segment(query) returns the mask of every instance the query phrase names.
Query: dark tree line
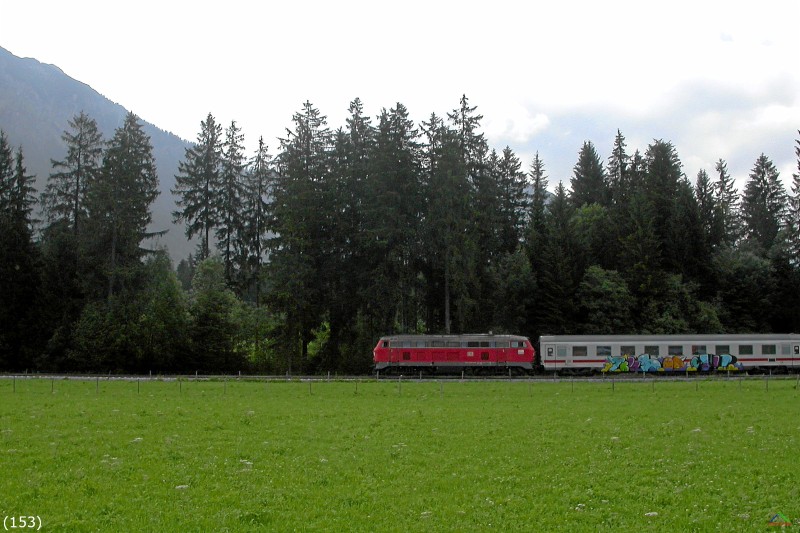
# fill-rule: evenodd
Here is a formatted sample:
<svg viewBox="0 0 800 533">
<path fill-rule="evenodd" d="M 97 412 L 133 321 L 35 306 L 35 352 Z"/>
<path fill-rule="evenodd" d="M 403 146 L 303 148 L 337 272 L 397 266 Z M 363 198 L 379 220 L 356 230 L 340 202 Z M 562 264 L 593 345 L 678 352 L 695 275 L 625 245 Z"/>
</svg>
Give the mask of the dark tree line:
<svg viewBox="0 0 800 533">
<path fill-rule="evenodd" d="M 198 242 L 197 252 L 173 269 L 165 250 L 149 250 L 147 228 L 158 182 L 150 142 L 132 113 L 108 141 L 102 138 L 93 119 L 82 113 L 73 119 L 63 137 L 68 152 L 52 162 L 53 170 L 39 199 L 25 170 L 22 148 L 14 150 L 0 133 L 1 278 L 0 369 L 160 372 L 364 372 L 370 368 L 371 348 L 381 334 L 409 332 L 588 333 L 786 332 L 800 330 L 800 314 L 795 303 L 800 286 L 800 139 L 797 143 L 798 171 L 790 191 L 785 191 L 774 163 L 763 153 L 757 159 L 740 194 L 723 159 L 689 181 L 673 144 L 659 139 L 632 154 L 619 131 L 604 162 L 592 141 L 582 143 L 568 186 L 560 179 L 550 193 L 546 168 L 538 153 L 526 168 L 510 148 L 492 149 L 481 131 L 482 117 L 464 96 L 454 110 L 415 125 L 402 103 L 368 118 L 358 98 L 351 103 L 345 126 L 334 129 L 309 101 L 293 116 L 273 158 L 261 138 L 254 154 L 245 154 L 244 138 L 236 121 L 224 129 L 210 113 L 181 163 L 173 191 L 178 201 L 174 216 Z M 44 220 L 32 220 L 38 201 Z"/>
</svg>

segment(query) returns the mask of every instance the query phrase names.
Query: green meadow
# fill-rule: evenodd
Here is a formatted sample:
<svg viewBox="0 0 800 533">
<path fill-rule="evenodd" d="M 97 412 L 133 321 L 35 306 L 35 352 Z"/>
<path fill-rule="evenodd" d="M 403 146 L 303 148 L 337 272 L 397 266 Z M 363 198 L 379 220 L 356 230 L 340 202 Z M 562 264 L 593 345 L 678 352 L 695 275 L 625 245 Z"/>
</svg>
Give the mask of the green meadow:
<svg viewBox="0 0 800 533">
<path fill-rule="evenodd" d="M 800 524 L 800 392 L 795 379 L 741 378 L 710 380 L 513 381 L 485 382 L 435 381 L 140 381 L 36 379 L 0 379 L 0 516 L 38 516 L 42 531 L 592 531 L 748 531 L 764 529 L 777 512 Z"/>
</svg>

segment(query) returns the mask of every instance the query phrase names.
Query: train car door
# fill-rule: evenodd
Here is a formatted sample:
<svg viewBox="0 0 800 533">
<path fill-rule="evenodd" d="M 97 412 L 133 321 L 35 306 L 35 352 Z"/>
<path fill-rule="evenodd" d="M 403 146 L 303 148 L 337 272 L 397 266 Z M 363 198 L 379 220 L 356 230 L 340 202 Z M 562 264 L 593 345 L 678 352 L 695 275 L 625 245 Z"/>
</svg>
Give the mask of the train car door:
<svg viewBox="0 0 800 533">
<path fill-rule="evenodd" d="M 557 370 L 562 368 L 567 365 L 568 362 L 572 362 L 567 360 L 567 345 L 546 344 L 543 348 L 544 354 L 544 365 L 546 369 Z"/>
<path fill-rule="evenodd" d="M 508 361 L 507 350 L 502 348 L 498 349 L 494 350 L 497 360 L 498 363 L 507 363 Z M 490 343 L 486 343 L 487 347 L 492 345 Z M 482 350 L 486 350 L 486 348 L 482 348 Z M 482 345 L 483 347 L 483 342 Z"/>
<path fill-rule="evenodd" d="M 800 343 L 793 343 L 792 348 L 792 368 L 796 369 L 800 368 Z"/>
</svg>

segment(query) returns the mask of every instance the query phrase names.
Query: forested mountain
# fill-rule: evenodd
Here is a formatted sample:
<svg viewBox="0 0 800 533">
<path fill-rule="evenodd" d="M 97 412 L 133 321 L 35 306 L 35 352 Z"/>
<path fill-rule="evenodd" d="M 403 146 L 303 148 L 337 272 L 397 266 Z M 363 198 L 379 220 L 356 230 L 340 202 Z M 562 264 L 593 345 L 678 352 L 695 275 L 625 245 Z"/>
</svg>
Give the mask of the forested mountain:
<svg viewBox="0 0 800 533">
<path fill-rule="evenodd" d="M 123 106 L 112 102 L 87 85 L 68 76 L 57 67 L 29 58 L 18 58 L 0 46 L 0 127 L 6 134 L 11 145 L 23 147 L 28 170 L 36 178 L 35 185 L 38 190 L 42 190 L 51 171 L 51 159 L 61 159 L 67 150 L 61 137 L 70 119 L 82 111 L 95 120 L 102 135 L 108 139 L 124 121 L 127 111 Z M 174 200 L 169 192 L 187 143 L 171 133 L 166 132 L 142 120 L 144 132 L 151 138 L 157 171 L 160 178 L 160 194 L 153 205 L 153 220 L 152 227 L 154 231 L 171 230 L 158 241 L 169 248 L 172 255 L 177 258 L 185 257 L 191 250 L 182 227 L 172 223 L 171 213 L 174 209 Z"/>
<path fill-rule="evenodd" d="M 612 146 L 596 147 L 589 139 L 577 148 L 572 177 L 550 183 L 546 163 L 537 155 L 524 162 L 508 147 L 491 147 L 481 129 L 483 117 L 464 94 L 450 110 L 437 110 L 417 125 L 401 102 L 369 118 L 358 97 L 351 102 L 345 125 L 330 125 L 324 113 L 308 101 L 295 113 L 273 155 L 261 139 L 255 152 L 247 153 L 238 123 L 220 124 L 211 113 L 201 120 L 195 143 L 184 147 L 173 175 L 157 173 L 155 144 L 144 122 L 130 112 L 106 135 L 88 110 L 78 109 L 60 125 L 61 148 L 37 186 L 27 165 L 27 151 L 10 141 L 11 131 L 0 131 L 0 371 L 25 369 L 118 372 L 368 372 L 375 339 L 388 333 L 513 332 L 535 337 L 547 333 L 800 332 L 800 139 L 795 140 L 799 167 L 788 192 L 768 154 L 756 158 L 741 192 L 735 188 L 724 159 L 690 179 L 672 142 L 656 138 L 648 146 L 630 147 L 619 130 Z M 155 202 L 165 195 L 165 181 L 176 201 L 171 218 L 198 241 L 192 255 L 173 268 L 167 256 L 150 248 Z"/>
</svg>

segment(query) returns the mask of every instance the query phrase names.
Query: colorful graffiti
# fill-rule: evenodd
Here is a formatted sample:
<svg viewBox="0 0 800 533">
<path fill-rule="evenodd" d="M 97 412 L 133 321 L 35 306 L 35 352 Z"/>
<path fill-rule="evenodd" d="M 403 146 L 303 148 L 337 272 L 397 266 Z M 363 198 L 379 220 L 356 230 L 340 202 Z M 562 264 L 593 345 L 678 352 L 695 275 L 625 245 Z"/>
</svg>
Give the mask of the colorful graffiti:
<svg viewBox="0 0 800 533">
<path fill-rule="evenodd" d="M 743 365 L 737 361 L 737 357 L 727 354 L 720 355 L 710 354 L 698 354 L 691 357 L 685 357 L 676 355 L 664 357 L 658 357 L 645 354 L 637 356 L 608 357 L 601 372 L 705 372 L 714 370 L 719 371 L 743 371 Z"/>
</svg>

